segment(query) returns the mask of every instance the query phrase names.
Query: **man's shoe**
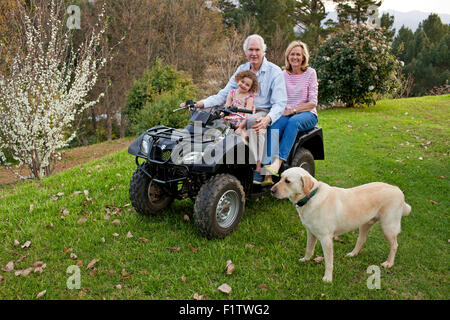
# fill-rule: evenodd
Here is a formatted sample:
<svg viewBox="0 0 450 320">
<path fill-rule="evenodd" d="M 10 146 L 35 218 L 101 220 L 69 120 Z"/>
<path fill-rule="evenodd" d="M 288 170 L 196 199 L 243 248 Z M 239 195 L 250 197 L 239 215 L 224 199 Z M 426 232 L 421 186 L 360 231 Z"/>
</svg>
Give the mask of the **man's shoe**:
<svg viewBox="0 0 450 320">
<path fill-rule="evenodd" d="M 261 184 L 263 180 L 263 178 L 260 173 L 261 172 L 255 171 L 253 173 L 253 184 Z"/>
</svg>

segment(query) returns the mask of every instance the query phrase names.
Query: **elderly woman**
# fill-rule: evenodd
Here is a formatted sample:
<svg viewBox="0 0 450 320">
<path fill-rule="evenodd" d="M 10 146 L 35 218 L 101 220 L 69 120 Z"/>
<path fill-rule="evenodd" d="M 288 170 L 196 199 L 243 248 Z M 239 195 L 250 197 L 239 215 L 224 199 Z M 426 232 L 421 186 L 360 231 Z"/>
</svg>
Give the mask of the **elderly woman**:
<svg viewBox="0 0 450 320">
<path fill-rule="evenodd" d="M 271 164 L 263 167 L 273 175 L 276 175 L 281 167 L 282 161 L 286 161 L 299 131 L 305 131 L 314 128 L 318 121 L 317 107 L 318 85 L 316 71 L 308 65 L 309 61 L 309 55 L 307 47 L 305 43 L 298 41 L 293 41 L 287 48 L 285 54 L 285 70 L 283 71 L 288 99 L 286 107 L 282 117 L 269 128 L 267 142 L 267 153 L 271 160 Z M 272 138 L 277 136 L 281 138 L 278 153 L 271 155 L 272 149 Z M 263 185 L 268 185 L 273 184 L 271 175 L 266 175 Z M 278 129 L 278 136 L 274 131 Z"/>
</svg>

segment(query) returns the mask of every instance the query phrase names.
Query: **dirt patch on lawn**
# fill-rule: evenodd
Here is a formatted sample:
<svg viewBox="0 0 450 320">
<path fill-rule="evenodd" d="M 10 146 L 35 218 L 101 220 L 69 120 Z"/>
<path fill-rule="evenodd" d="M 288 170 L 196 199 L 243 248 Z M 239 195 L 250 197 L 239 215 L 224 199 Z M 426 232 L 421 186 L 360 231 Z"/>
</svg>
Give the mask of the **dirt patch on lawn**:
<svg viewBox="0 0 450 320">
<path fill-rule="evenodd" d="M 58 162 L 57 166 L 54 173 L 65 171 L 79 164 L 85 163 L 105 156 L 117 152 L 126 148 L 131 144 L 134 138 L 124 138 L 93 145 L 79 147 L 62 151 L 62 160 Z M 0 166 L 0 186 L 13 184 L 22 180 L 16 177 L 13 173 L 5 168 Z M 29 175 L 29 172 L 26 167 L 18 169 L 22 175 Z"/>
</svg>

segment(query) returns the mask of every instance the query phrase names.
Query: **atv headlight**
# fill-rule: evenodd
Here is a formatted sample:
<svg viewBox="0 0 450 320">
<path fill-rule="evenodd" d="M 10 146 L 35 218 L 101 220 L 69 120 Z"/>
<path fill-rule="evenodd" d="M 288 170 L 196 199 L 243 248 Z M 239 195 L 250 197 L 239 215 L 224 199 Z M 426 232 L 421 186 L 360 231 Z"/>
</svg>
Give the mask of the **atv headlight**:
<svg viewBox="0 0 450 320">
<path fill-rule="evenodd" d="M 147 155 L 149 151 L 149 149 L 150 141 L 151 137 L 147 135 L 145 135 L 141 143 L 141 145 L 140 149 L 141 153 Z"/>
<path fill-rule="evenodd" d="M 194 151 L 196 152 L 190 152 L 183 157 L 181 161 L 181 163 L 186 164 L 201 164 L 204 153 L 202 152 Z"/>
</svg>

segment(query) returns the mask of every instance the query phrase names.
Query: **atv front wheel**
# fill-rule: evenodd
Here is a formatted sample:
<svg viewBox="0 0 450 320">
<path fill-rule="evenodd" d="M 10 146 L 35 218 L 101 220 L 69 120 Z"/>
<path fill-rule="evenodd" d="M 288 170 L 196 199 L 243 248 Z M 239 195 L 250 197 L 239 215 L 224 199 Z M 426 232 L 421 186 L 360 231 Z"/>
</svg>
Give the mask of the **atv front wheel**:
<svg viewBox="0 0 450 320">
<path fill-rule="evenodd" d="M 307 149 L 303 148 L 298 148 L 294 156 L 290 167 L 300 167 L 308 171 L 314 178 L 315 170 L 314 157 L 311 152 Z"/>
<path fill-rule="evenodd" d="M 201 234 L 209 239 L 216 238 L 223 238 L 230 234 L 238 225 L 242 217 L 245 205 L 245 194 L 242 186 L 238 179 L 229 174 L 220 174 L 213 177 L 202 186 L 196 198 L 194 209 L 194 223 Z"/>
<path fill-rule="evenodd" d="M 173 200 L 172 196 L 167 195 L 160 184 L 157 183 L 144 173 L 142 169 L 138 168 L 134 173 L 130 182 L 129 195 L 131 203 L 137 212 L 143 215 L 153 215 L 169 206 Z"/>
</svg>

